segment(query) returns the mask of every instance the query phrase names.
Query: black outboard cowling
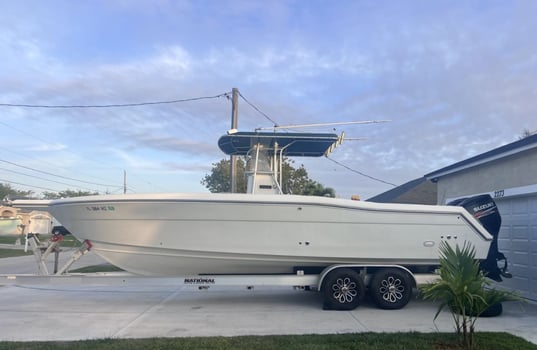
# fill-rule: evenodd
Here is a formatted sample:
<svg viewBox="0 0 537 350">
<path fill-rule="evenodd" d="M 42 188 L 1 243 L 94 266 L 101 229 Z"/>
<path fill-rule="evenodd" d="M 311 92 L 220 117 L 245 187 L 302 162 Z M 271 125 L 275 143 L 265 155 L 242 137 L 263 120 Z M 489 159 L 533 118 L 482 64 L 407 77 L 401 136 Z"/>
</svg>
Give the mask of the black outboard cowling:
<svg viewBox="0 0 537 350">
<path fill-rule="evenodd" d="M 501 276 L 508 278 L 513 277 L 507 270 L 507 260 L 504 254 L 498 251 L 498 237 L 501 224 L 501 216 L 496 204 L 490 195 L 479 195 L 473 197 L 458 199 L 447 204 L 450 205 L 463 207 L 479 221 L 486 230 L 490 233 L 493 238 L 489 250 L 486 260 L 479 261 L 481 270 L 485 272 L 486 276 L 496 281 L 501 282 L 502 280 Z"/>
</svg>

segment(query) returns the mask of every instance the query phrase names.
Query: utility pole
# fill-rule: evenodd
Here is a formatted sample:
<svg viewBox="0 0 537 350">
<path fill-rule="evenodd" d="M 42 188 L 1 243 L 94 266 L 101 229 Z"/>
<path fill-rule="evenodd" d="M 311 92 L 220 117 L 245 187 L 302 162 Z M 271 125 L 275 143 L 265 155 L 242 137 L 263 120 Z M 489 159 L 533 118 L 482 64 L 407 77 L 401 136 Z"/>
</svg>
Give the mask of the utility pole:
<svg viewBox="0 0 537 350">
<path fill-rule="evenodd" d="M 237 88 L 232 88 L 232 108 L 231 129 L 238 129 L 238 98 L 239 92 Z M 237 163 L 235 155 L 230 155 L 230 173 L 231 189 L 231 193 L 236 193 L 236 163 Z"/>
</svg>

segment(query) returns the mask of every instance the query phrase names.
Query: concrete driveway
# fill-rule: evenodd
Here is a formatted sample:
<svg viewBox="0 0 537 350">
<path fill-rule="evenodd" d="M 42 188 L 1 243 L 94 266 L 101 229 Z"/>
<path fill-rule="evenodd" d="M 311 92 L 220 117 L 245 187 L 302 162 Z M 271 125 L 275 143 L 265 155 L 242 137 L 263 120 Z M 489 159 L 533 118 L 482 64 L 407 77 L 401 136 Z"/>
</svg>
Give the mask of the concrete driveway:
<svg viewBox="0 0 537 350">
<path fill-rule="evenodd" d="M 38 266 L 35 258 L 32 254 L 27 256 L 24 256 L 0 259 L 0 274 L 38 274 Z M 70 269 L 73 270 L 81 267 L 106 263 L 102 258 L 90 251 L 79 260 L 72 265 Z M 60 253 L 59 266 L 63 266 L 70 258 L 74 249 L 62 248 L 65 250 Z M 50 272 L 54 271 L 54 254 L 50 254 L 46 261 L 47 267 Z"/>
<path fill-rule="evenodd" d="M 434 324 L 433 319 L 437 309 L 437 304 L 413 299 L 403 310 L 379 310 L 367 300 L 354 311 L 324 311 L 319 293 L 293 289 L 288 287 L 257 287 L 252 290 L 236 287 L 212 287 L 208 290 L 200 290 L 191 286 L 132 284 L 125 286 L 85 286 L 75 283 L 71 285 L 57 285 L 49 284 L 0 286 L 0 340 L 23 341 L 74 340 L 104 338 L 126 338 L 292 334 L 313 334 L 360 332 L 404 332 L 408 331 L 429 332 L 453 332 L 453 322 L 448 312 L 442 313 Z M 536 304 L 504 303 L 504 314 L 499 317 L 478 319 L 477 331 L 505 331 L 522 337 L 537 344 L 537 308 Z M 0 274 L 13 273 L 23 273 L 14 268 L 34 264 L 31 257 L 0 259 Z M 102 262 L 98 257 L 80 260 L 90 264 Z"/>
<path fill-rule="evenodd" d="M 415 299 L 402 310 L 379 310 L 368 302 L 353 311 L 323 311 L 318 293 L 282 288 L 257 288 L 253 290 L 217 287 L 200 291 L 191 287 L 165 287 L 131 286 L 117 287 L 45 286 L 8 286 L 0 287 L 0 340 L 36 341 L 41 340 L 73 340 L 103 338 L 135 338 L 160 337 L 216 336 L 366 332 L 386 332 L 417 331 L 422 332 L 453 331 L 452 319 L 448 313 L 442 313 L 434 324 L 435 304 Z M 481 318 L 477 324 L 478 331 L 506 331 L 524 338 L 537 344 L 535 329 L 537 322 L 537 307 L 531 304 L 505 303 L 503 316 L 493 318 Z"/>
</svg>

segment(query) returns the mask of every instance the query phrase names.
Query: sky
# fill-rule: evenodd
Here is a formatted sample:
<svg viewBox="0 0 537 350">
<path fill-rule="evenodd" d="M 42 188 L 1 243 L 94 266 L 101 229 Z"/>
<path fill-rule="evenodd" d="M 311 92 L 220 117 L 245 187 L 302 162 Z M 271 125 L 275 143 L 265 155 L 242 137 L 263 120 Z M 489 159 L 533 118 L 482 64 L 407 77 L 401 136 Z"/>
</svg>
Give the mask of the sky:
<svg viewBox="0 0 537 350">
<path fill-rule="evenodd" d="M 231 128 L 231 101 L 226 96 L 234 87 L 239 89 L 238 130 L 246 131 L 279 125 L 379 120 L 391 120 L 383 124 L 325 126 L 292 131 L 345 133 L 349 139 L 334 151 L 329 158 L 295 158 L 295 167 L 304 164 L 311 178 L 335 190 L 338 197 L 347 198 L 354 194 L 366 199 L 451 164 L 517 140 L 524 130 L 537 132 L 537 1 L 466 1 L 254 0 L 141 0 L 21 1 L 0 0 L 0 181 L 20 190 L 32 190 L 37 197 L 44 191 L 80 190 L 122 194 L 125 171 L 128 193 L 173 192 L 208 192 L 200 182 L 216 162 L 226 157 L 217 146 L 218 138 Z M 51 106 L 107 105 L 182 100 L 193 100 L 182 102 L 111 108 L 59 108 L 13 107 L 8 104 Z"/>
</svg>

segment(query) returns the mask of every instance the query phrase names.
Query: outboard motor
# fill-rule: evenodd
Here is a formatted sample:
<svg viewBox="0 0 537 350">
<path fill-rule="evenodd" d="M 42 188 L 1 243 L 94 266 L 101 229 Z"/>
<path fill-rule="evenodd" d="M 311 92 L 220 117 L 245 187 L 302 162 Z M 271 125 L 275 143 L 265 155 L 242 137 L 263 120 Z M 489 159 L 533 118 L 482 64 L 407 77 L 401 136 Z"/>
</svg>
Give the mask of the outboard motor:
<svg viewBox="0 0 537 350">
<path fill-rule="evenodd" d="M 490 246 L 488 254 L 486 259 L 480 262 L 480 269 L 485 272 L 486 276 L 496 281 L 501 282 L 502 280 L 501 276 L 508 278 L 512 277 L 511 273 L 507 272 L 507 260 L 504 254 L 498 251 L 498 237 L 501 224 L 501 217 L 495 202 L 490 195 L 480 195 L 468 198 L 459 199 L 448 203 L 448 205 L 459 206 L 463 207 L 478 220 L 487 231 L 492 235 L 493 239 Z"/>
</svg>

